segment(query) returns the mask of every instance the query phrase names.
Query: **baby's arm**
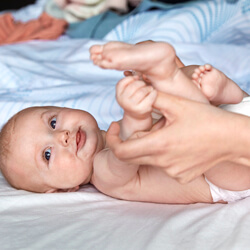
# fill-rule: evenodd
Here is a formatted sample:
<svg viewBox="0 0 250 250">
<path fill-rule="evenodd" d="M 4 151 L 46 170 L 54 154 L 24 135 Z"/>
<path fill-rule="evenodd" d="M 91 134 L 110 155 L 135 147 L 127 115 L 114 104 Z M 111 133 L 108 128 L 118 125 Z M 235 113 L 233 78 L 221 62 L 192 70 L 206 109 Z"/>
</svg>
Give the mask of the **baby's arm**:
<svg viewBox="0 0 250 250">
<path fill-rule="evenodd" d="M 136 76 L 131 76 L 121 79 L 118 83 L 116 89 L 116 97 L 118 102 L 124 110 L 124 114 L 123 118 L 120 122 L 120 127 L 117 123 L 112 125 L 112 132 L 115 126 L 118 131 L 120 128 L 120 139 L 125 140 L 135 132 L 149 130 L 152 126 L 152 118 L 151 113 L 153 108 L 152 107 L 157 95 L 157 91 L 153 89 L 153 87 L 147 85 Z M 102 192 L 117 198 L 126 198 L 126 194 L 133 190 L 135 186 L 140 185 L 139 171 L 139 164 L 130 164 L 123 162 L 116 158 L 112 151 L 108 147 L 99 153 L 95 158 L 94 163 L 94 173 L 93 177 L 94 185 Z M 112 136 L 108 131 L 107 136 Z"/>
</svg>

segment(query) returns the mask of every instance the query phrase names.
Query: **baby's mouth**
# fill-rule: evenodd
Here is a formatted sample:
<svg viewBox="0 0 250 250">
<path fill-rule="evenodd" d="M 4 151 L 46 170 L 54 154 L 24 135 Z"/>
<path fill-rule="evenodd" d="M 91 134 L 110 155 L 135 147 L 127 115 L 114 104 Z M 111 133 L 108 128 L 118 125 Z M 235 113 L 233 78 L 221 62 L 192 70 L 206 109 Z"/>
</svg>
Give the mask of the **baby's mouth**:
<svg viewBox="0 0 250 250">
<path fill-rule="evenodd" d="M 76 134 L 76 142 L 77 150 L 76 149 L 77 153 L 84 145 L 86 141 L 86 133 L 79 128 L 79 129 Z"/>
</svg>

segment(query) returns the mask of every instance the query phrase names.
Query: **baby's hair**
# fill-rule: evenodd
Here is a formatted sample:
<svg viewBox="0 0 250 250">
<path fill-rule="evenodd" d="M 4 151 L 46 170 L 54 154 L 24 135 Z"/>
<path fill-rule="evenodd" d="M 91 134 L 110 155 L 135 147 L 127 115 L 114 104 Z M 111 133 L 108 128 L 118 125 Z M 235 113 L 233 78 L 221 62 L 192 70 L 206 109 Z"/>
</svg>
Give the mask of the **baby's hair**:
<svg viewBox="0 0 250 250">
<path fill-rule="evenodd" d="M 9 119 L 4 125 L 0 131 L 0 169 L 2 174 L 8 183 L 13 187 L 17 189 L 27 190 L 28 191 L 42 193 L 44 189 L 44 184 L 37 179 L 31 180 L 28 182 L 23 182 L 24 175 L 20 175 L 22 168 L 25 169 L 22 165 L 22 163 L 20 167 L 20 162 L 16 161 L 13 154 L 13 147 L 15 147 L 15 139 L 17 135 L 15 129 L 18 118 L 22 116 L 25 111 L 30 108 L 27 108 L 20 111 Z M 17 168 L 21 171 L 16 171 Z M 33 108 L 35 107 L 30 107 Z"/>
<path fill-rule="evenodd" d="M 11 151 L 12 137 L 14 129 L 15 124 L 16 116 L 13 116 L 5 123 L 0 132 L 0 169 L 3 175 L 8 182 L 11 186 L 15 186 L 14 185 L 11 180 L 10 176 L 8 172 L 8 169 L 6 165 L 8 157 L 10 157 Z"/>
</svg>

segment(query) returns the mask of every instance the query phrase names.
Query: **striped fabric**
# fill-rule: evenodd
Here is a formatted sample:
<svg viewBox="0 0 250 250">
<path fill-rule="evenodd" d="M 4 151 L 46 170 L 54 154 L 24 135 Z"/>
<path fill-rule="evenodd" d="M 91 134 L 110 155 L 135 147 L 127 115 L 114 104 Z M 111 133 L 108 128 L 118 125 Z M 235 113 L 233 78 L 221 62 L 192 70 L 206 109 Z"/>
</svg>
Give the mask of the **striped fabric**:
<svg viewBox="0 0 250 250">
<path fill-rule="evenodd" d="M 109 72 L 95 67 L 89 59 L 89 54 L 88 49 L 94 43 L 86 40 L 63 40 L 52 42 L 32 42 L 24 44 L 9 45 L 0 47 L 0 70 L 1 74 L 0 87 L 0 99 L 1 123 L 5 122 L 8 118 L 18 111 L 29 106 L 52 105 L 59 106 L 63 106 L 87 110 L 96 117 L 99 124 L 102 129 L 107 129 L 111 121 L 119 119 L 123 113 L 115 100 L 115 85 L 118 79 L 122 78 L 122 73 L 113 71 Z"/>
<path fill-rule="evenodd" d="M 205 1 L 197 1 L 178 4 L 177 7 L 166 11 L 151 11 L 139 14 L 128 19 L 111 31 L 105 38 L 107 39 L 124 41 L 129 42 L 138 42 L 144 39 L 160 40 L 172 43 L 221 43 L 242 45 L 245 44 L 250 44 L 250 1 L 248 0 L 231 1 L 221 0 L 207 0 Z"/>
<path fill-rule="evenodd" d="M 205 1 L 195 1 L 176 5 L 178 7 L 165 11 L 152 11 L 139 14 L 128 19 L 111 31 L 105 38 L 107 40 L 116 40 L 134 43 L 146 40 L 164 41 L 170 43 L 174 46 L 179 57 L 183 60 L 186 65 L 193 64 L 200 64 L 209 63 L 218 68 L 239 84 L 241 88 L 248 92 L 250 87 L 250 0 L 207 0 Z"/>
</svg>

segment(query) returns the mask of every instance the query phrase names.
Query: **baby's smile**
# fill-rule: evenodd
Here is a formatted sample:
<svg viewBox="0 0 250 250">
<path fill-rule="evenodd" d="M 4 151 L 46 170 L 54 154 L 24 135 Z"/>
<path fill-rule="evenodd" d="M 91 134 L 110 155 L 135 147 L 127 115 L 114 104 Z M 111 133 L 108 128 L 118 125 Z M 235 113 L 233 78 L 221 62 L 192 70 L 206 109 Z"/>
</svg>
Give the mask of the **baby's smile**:
<svg viewBox="0 0 250 250">
<path fill-rule="evenodd" d="M 76 139 L 77 151 L 76 153 L 83 147 L 86 141 L 86 134 L 80 127 L 76 134 Z"/>
</svg>

